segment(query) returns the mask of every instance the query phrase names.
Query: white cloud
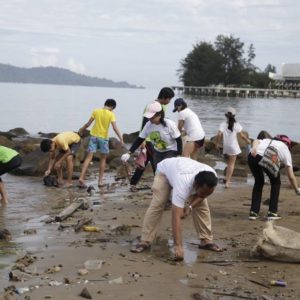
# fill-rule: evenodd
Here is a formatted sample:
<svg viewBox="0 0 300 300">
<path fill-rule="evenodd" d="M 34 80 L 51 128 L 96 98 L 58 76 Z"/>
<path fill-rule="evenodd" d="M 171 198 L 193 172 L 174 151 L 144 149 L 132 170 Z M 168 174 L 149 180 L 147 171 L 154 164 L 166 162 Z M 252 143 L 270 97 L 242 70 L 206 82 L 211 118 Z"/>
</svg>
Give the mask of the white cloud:
<svg viewBox="0 0 300 300">
<path fill-rule="evenodd" d="M 66 67 L 72 71 L 77 73 L 84 74 L 85 74 L 86 70 L 85 66 L 83 64 L 79 63 L 76 62 L 73 58 L 69 58 L 67 62 L 67 66 Z"/>
<path fill-rule="evenodd" d="M 58 62 L 58 55 L 60 54 L 60 50 L 56 48 L 31 47 L 33 48 L 30 49 L 31 59 L 34 67 L 35 66 L 56 66 Z"/>
</svg>

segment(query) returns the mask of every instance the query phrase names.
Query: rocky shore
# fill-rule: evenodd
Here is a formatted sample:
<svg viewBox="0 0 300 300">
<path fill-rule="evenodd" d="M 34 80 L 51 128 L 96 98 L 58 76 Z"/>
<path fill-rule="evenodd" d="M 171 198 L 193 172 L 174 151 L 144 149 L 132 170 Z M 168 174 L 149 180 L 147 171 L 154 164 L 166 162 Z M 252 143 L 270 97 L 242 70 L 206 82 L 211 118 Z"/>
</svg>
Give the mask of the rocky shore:
<svg viewBox="0 0 300 300">
<path fill-rule="evenodd" d="M 209 200 L 215 241 L 227 250 L 219 253 L 198 249 L 196 235 L 190 217 L 184 221 L 183 232 L 185 251 L 185 262 L 176 263 L 170 259 L 171 253 L 171 215 L 169 210 L 165 212 L 159 235 L 150 251 L 140 254 L 129 253 L 130 246 L 138 240 L 144 214 L 151 198 L 150 188 L 153 178 L 150 170 L 140 184 L 140 190 L 136 193 L 129 192 L 127 179 L 119 158 L 126 150 L 114 139 L 110 139 L 111 152 L 108 161 L 108 169 L 106 174 L 107 186 L 97 189 L 97 163 L 91 168 L 87 182 L 96 189 L 84 190 L 76 188 L 67 189 L 43 187 L 40 180 L 32 181 L 28 184 L 28 190 L 44 193 L 43 206 L 39 220 L 31 223 L 30 214 L 24 222 L 24 229 L 21 233 L 23 248 L 14 255 L 14 263 L 1 270 L 1 299 L 177 299 L 299 299 L 300 293 L 298 282 L 300 272 L 298 264 L 277 262 L 253 255 L 252 250 L 265 225 L 265 219 L 250 223 L 248 217 L 252 184 L 246 160 L 247 146 L 241 142 L 243 152 L 237 162 L 232 188 L 225 190 L 221 183 Z M 5 133 L 0 133 L 0 144 L 17 149 L 22 155 L 24 162 L 17 174 L 24 176 L 42 176 L 47 164 L 48 156 L 40 152 L 39 147 L 40 140 L 46 136 L 51 138 L 54 134 L 31 137 L 24 130 L 15 129 Z M 300 211 L 299 198 L 290 187 L 284 175 L 279 206 L 283 219 L 275 223 L 298 231 Z M 205 142 L 205 147 L 199 155 L 199 160 L 216 167 L 222 158 L 214 146 L 214 138 Z M 293 142 L 292 153 L 295 168 L 300 167 L 300 145 Z M 75 203 L 81 204 L 69 216 L 62 220 L 57 218 L 63 211 Z M 80 172 L 80 163 L 83 159 L 87 138 L 84 138 L 79 155 L 76 162 L 77 172 Z M 270 286 L 269 281 L 283 279 L 288 283 L 286 288 Z M 130 144 L 136 135 L 126 135 L 126 142 Z M 263 196 L 266 201 L 270 190 L 266 188 Z M 263 213 L 267 212 L 267 207 L 262 206 Z M 16 181 L 23 177 L 13 176 Z M 221 178 L 223 171 L 221 167 L 219 173 Z M 25 192 L 24 199 L 30 196 Z"/>
</svg>

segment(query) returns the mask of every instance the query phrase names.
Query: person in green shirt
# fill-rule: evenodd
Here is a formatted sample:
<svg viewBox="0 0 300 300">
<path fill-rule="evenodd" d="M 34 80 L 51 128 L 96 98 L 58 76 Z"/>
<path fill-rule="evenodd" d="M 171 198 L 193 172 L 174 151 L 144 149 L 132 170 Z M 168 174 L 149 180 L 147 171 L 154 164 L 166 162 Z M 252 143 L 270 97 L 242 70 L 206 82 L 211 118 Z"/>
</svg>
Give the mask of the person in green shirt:
<svg viewBox="0 0 300 300">
<path fill-rule="evenodd" d="M 4 147 L 5 146 L 0 146 L 0 176 L 20 166 L 22 162 L 22 159 L 18 152 L 10 148 Z M 8 203 L 8 199 L 4 183 L 1 177 L 0 178 L 0 188 L 1 202 L 2 206 L 7 205 Z"/>
</svg>

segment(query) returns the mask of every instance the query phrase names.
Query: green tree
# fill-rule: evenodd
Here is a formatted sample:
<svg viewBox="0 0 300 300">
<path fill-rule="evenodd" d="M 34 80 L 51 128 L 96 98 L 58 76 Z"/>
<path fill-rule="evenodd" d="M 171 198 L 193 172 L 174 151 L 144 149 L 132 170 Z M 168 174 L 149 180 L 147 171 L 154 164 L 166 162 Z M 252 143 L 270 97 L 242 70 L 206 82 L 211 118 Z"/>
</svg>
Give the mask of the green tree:
<svg viewBox="0 0 300 300">
<path fill-rule="evenodd" d="M 268 64 L 265 69 L 264 72 L 264 73 L 269 74 L 269 72 L 274 73 L 276 73 L 276 67 L 270 64 Z"/>
<path fill-rule="evenodd" d="M 205 42 L 201 42 L 195 45 L 194 45 L 192 50 L 181 62 L 181 68 L 177 71 L 181 82 L 186 86 L 205 86 L 213 84 L 218 84 L 222 82 L 222 68 L 223 58 L 214 48 L 212 44 Z"/>
<path fill-rule="evenodd" d="M 225 86 L 228 85 L 238 85 L 242 83 L 244 78 L 246 74 L 246 62 L 243 57 L 244 53 L 244 44 L 239 38 L 235 38 L 231 34 L 230 36 L 218 35 L 215 41 L 215 47 L 218 53 L 222 56 L 223 60 L 222 68 L 223 70 L 223 78 Z"/>
</svg>

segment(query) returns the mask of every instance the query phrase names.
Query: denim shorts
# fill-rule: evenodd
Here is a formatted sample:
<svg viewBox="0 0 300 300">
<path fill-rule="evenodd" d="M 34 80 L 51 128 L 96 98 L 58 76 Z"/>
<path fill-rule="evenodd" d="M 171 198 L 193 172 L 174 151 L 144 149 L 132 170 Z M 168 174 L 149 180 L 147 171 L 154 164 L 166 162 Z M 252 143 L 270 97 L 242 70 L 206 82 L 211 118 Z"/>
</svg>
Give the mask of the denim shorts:
<svg viewBox="0 0 300 300">
<path fill-rule="evenodd" d="M 98 149 L 98 151 L 103 154 L 108 154 L 109 152 L 109 140 L 107 139 L 95 137 L 90 137 L 90 138 L 88 146 L 87 151 L 91 153 L 96 153 Z"/>
</svg>

